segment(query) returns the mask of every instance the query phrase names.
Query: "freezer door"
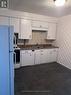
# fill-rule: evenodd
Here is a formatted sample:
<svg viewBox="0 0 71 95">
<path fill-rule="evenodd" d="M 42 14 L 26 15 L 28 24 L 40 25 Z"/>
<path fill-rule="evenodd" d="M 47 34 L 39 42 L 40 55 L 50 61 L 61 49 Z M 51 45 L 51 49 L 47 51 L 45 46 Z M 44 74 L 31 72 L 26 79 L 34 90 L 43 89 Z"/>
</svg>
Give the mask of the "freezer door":
<svg viewBox="0 0 71 95">
<path fill-rule="evenodd" d="M 13 47 L 13 43 L 14 39 L 13 40 L 14 36 L 14 27 L 13 26 L 9 26 L 9 63 L 10 67 L 9 65 L 10 73 L 10 95 L 14 95 L 14 62 L 13 55 L 14 57 L 13 53 L 14 55 L 13 51 L 14 51 Z"/>
<path fill-rule="evenodd" d="M 9 53 L 10 57 L 9 55 L 10 59 L 10 84 L 11 88 L 10 86 L 11 90 L 11 94 L 9 95 L 14 95 L 14 60 L 13 59 L 14 53 L 12 52 Z"/>
<path fill-rule="evenodd" d="M 14 28 L 15 27 L 11 26 L 9 28 L 9 44 L 10 42 L 9 47 L 9 51 L 15 51 L 13 49 L 14 45 L 13 47 L 14 43 Z"/>
<path fill-rule="evenodd" d="M 9 65 L 9 44 L 8 31 L 8 26 L 0 26 L 0 95 L 10 95 L 10 75 L 9 77 L 10 73 L 9 70 L 10 72 Z"/>
</svg>

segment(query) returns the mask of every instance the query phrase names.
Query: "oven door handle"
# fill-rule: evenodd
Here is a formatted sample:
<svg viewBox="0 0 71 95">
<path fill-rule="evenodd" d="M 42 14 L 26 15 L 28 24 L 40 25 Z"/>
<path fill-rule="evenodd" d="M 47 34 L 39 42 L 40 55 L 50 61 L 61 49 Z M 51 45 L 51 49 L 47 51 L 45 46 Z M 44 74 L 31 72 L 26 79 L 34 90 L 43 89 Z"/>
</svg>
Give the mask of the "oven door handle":
<svg viewBox="0 0 71 95">
<path fill-rule="evenodd" d="M 14 44 L 16 49 L 16 36 L 14 34 L 14 38 L 15 42 Z"/>
<path fill-rule="evenodd" d="M 14 54 L 15 58 L 14 56 L 15 61 L 14 64 L 16 64 L 16 53 L 14 51 Z"/>
</svg>

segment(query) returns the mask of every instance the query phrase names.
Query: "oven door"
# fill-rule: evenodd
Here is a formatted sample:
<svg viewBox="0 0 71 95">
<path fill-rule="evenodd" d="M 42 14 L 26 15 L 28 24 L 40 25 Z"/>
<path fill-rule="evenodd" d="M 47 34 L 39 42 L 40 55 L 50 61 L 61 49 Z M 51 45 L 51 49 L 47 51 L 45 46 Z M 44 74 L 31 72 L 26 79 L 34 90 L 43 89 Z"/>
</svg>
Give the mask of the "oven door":
<svg viewBox="0 0 71 95">
<path fill-rule="evenodd" d="M 15 68 L 19 68 L 20 66 L 20 50 L 15 49 L 14 52 L 14 66 Z"/>
<path fill-rule="evenodd" d="M 18 36 L 18 33 L 14 33 L 14 40 L 13 38 L 14 48 L 18 47 L 17 46 Z"/>
</svg>

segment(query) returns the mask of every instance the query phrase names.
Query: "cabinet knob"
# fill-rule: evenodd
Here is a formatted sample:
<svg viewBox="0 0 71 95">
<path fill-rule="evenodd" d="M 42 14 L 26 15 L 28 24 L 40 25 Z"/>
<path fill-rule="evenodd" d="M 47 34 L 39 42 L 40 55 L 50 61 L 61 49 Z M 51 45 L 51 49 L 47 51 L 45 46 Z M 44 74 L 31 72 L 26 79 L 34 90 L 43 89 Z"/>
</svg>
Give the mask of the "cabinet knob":
<svg viewBox="0 0 71 95">
<path fill-rule="evenodd" d="M 25 51 L 25 53 L 28 53 L 28 51 Z"/>
<path fill-rule="evenodd" d="M 36 50 L 31 50 L 34 52 Z"/>
</svg>

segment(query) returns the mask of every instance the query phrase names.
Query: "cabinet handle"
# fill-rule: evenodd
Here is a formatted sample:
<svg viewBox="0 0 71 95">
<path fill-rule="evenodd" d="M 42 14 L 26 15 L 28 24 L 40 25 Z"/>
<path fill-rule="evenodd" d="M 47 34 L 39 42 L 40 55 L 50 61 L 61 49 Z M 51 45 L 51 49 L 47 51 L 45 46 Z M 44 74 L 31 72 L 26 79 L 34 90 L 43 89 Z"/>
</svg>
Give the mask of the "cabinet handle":
<svg viewBox="0 0 71 95">
<path fill-rule="evenodd" d="M 40 27 L 42 27 L 41 24 Z"/>
<path fill-rule="evenodd" d="M 14 51 L 14 55 L 15 59 L 14 57 L 15 61 L 14 64 L 16 64 L 16 53 Z"/>
<path fill-rule="evenodd" d="M 36 50 L 31 50 L 34 52 Z"/>
</svg>

